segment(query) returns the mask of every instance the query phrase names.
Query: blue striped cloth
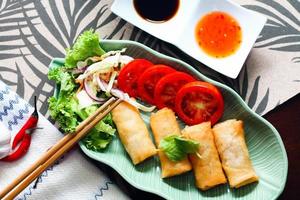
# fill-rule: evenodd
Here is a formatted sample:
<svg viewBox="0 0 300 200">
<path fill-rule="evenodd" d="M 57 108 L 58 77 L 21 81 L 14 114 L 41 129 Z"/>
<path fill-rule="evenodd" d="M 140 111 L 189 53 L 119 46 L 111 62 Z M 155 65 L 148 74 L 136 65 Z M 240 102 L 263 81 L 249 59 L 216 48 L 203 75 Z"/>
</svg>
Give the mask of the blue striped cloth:
<svg viewBox="0 0 300 200">
<path fill-rule="evenodd" d="M 28 186 L 16 199 L 20 200 L 41 199 L 45 200 L 49 199 L 53 200 L 70 199 L 74 200 L 91 199 L 107 199 L 111 200 L 115 199 L 122 200 L 128 198 L 106 175 L 90 162 L 81 154 L 79 149 L 75 148 L 60 159 L 53 165 L 43 172 L 39 178 Z M 9 163 L 0 161 L 0 190 L 12 181 L 16 176 L 22 172 L 36 160 L 48 149 L 59 140 L 61 139 L 62 135 L 45 117 L 40 114 L 38 126 L 44 129 L 34 131 L 32 136 L 32 140 L 30 148 L 26 155 L 19 160 Z M 9 89 L 7 85 L 0 81 L 0 122 L 1 126 L 6 128 L 10 135 L 12 141 L 16 134 L 28 119 L 34 109 L 13 91 Z M 3 129 L 0 132 L 0 142 L 3 137 Z"/>
</svg>

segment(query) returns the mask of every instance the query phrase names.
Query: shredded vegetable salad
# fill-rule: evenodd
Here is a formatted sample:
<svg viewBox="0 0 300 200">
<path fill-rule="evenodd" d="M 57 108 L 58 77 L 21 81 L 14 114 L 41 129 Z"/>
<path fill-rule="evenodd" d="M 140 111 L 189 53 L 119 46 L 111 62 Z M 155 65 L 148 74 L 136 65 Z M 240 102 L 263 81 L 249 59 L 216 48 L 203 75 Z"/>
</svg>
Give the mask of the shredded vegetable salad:
<svg viewBox="0 0 300 200">
<path fill-rule="evenodd" d="M 105 52 L 99 44 L 99 36 L 92 30 L 88 30 L 79 36 L 72 48 L 67 49 L 65 61 L 65 66 L 61 67 L 51 68 L 48 74 L 48 78 L 56 82 L 59 90 L 58 95 L 49 98 L 49 108 L 51 117 L 58 122 L 59 126 L 64 132 L 69 133 L 74 132 L 77 125 L 85 119 L 110 97 L 114 96 L 123 100 L 131 104 L 141 110 L 146 112 L 150 112 L 154 110 L 155 106 L 148 107 L 134 100 L 125 92 L 119 89 L 118 84 L 118 76 L 121 69 L 135 58 L 126 55 L 126 48 L 113 51 Z M 83 141 L 88 148 L 95 151 L 100 151 L 108 146 L 116 130 L 110 116 L 108 116 L 97 125 Z"/>
</svg>

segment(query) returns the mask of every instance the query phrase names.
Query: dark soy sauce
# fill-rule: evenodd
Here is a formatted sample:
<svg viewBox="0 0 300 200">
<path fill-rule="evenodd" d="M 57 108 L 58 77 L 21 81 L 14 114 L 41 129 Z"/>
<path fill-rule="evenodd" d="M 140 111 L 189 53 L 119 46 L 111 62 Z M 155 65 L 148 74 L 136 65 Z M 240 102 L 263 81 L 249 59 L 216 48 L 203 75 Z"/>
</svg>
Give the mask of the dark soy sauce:
<svg viewBox="0 0 300 200">
<path fill-rule="evenodd" d="M 172 18 L 176 13 L 179 7 L 179 1 L 181 0 L 133 0 L 134 6 L 138 14 L 143 18 L 149 21 L 154 22 L 164 22 Z"/>
</svg>

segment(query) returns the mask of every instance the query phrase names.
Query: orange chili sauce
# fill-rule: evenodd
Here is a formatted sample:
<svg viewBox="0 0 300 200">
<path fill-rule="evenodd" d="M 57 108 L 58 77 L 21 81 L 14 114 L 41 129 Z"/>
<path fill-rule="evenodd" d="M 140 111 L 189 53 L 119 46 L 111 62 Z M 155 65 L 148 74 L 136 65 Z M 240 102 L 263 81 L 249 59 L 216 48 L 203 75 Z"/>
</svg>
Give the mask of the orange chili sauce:
<svg viewBox="0 0 300 200">
<path fill-rule="evenodd" d="M 228 14 L 224 12 L 218 11 L 213 12 L 209 13 L 202 17 L 199 21 L 196 26 L 195 31 L 196 40 L 201 49 L 209 55 L 217 58 L 221 58 L 226 57 L 234 53 L 239 49 L 242 39 L 242 33 L 241 28 L 239 24 L 233 17 Z"/>
</svg>

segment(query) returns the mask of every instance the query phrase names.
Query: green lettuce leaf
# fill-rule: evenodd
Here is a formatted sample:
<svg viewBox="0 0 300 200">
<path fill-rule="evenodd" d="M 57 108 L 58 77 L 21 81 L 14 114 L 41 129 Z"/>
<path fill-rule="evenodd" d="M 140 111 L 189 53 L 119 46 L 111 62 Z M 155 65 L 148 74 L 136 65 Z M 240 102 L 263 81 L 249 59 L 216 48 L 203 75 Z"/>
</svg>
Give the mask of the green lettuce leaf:
<svg viewBox="0 0 300 200">
<path fill-rule="evenodd" d="M 54 67 L 49 70 L 48 75 L 48 79 L 55 81 L 58 86 L 59 90 L 59 95 L 51 97 L 48 101 L 49 105 L 50 116 L 59 123 L 60 128 L 65 132 L 69 133 L 74 132 L 76 127 L 78 124 L 77 116 L 76 112 L 78 107 L 78 103 L 74 96 L 75 95 L 75 91 L 78 87 L 74 80 L 74 77 L 70 73 L 66 72 L 63 67 Z"/>
<path fill-rule="evenodd" d="M 65 65 L 68 68 L 74 68 L 78 65 L 77 64 L 78 61 L 82 61 L 89 57 L 98 55 L 99 56 L 104 54 L 106 52 L 100 47 L 99 42 L 99 37 L 97 33 L 95 33 L 92 29 L 82 33 L 77 39 L 73 47 L 66 50 Z"/>
<path fill-rule="evenodd" d="M 69 133 L 74 132 L 79 123 L 95 112 L 98 107 L 95 105 L 93 105 L 83 109 L 79 109 L 79 105 L 77 101 L 74 97 L 65 95 L 59 95 L 59 98 L 51 97 L 49 100 L 49 108 L 51 117 L 59 123 L 60 127 L 64 132 Z M 96 151 L 101 151 L 106 148 L 109 143 L 111 142 L 116 131 L 115 127 L 113 123 L 111 114 L 110 113 L 98 123 L 95 126 L 86 137 L 82 140 L 86 147 L 91 150 Z"/>
<path fill-rule="evenodd" d="M 101 151 L 105 148 L 106 148 L 109 143 L 110 143 L 112 139 L 115 134 L 116 130 L 112 121 L 112 118 L 110 112 L 106 117 L 99 122 L 86 137 L 82 140 L 85 146 L 89 149 L 95 151 Z"/>
<path fill-rule="evenodd" d="M 77 116 L 75 112 L 73 111 L 77 109 L 78 105 L 77 101 L 71 96 L 61 95 L 59 95 L 59 98 L 55 98 L 54 96 L 49 98 L 48 103 L 49 101 L 49 109 L 51 117 L 58 122 L 60 127 L 64 132 L 69 133 L 74 132 L 78 123 Z"/>
<path fill-rule="evenodd" d="M 178 161 L 182 160 L 185 156 L 184 152 L 179 148 L 178 147 L 175 141 L 175 138 L 179 136 L 173 135 L 165 137 L 161 142 L 160 141 L 159 147 L 166 155 L 170 160 L 174 161 Z"/>
<path fill-rule="evenodd" d="M 87 148 L 94 151 L 103 151 L 108 145 L 111 142 L 116 131 L 115 127 L 113 123 L 111 114 L 110 113 L 104 117 L 100 122 L 96 124 L 92 130 L 90 132 L 82 141 Z M 77 111 L 77 113 L 81 118 L 83 120 L 94 113 L 98 108 L 98 106 L 96 105 L 92 105 L 90 106 L 85 108 Z"/>
<path fill-rule="evenodd" d="M 181 137 L 178 137 L 174 138 L 176 143 L 176 147 L 177 146 L 183 151 L 188 154 L 194 153 L 197 152 L 197 151 L 199 147 L 199 142 L 198 142 L 194 140 L 186 139 Z"/>
<path fill-rule="evenodd" d="M 166 155 L 171 161 L 177 162 L 182 160 L 188 155 L 186 154 L 196 153 L 199 147 L 199 142 L 193 140 L 182 138 L 181 136 L 177 135 L 170 135 L 166 137 L 160 142 L 159 147 Z"/>
<path fill-rule="evenodd" d="M 114 136 L 116 129 L 114 127 L 114 123 L 113 123 L 111 114 L 109 112 L 109 114 L 104 117 L 106 118 L 104 118 L 94 127 L 97 131 L 106 133 L 112 136 Z M 85 112 L 87 115 L 87 117 L 95 112 L 98 108 L 96 105 L 93 105 L 86 108 L 85 107 Z"/>
<path fill-rule="evenodd" d="M 48 101 L 50 114 L 53 119 L 58 122 L 61 129 L 66 133 L 73 133 L 79 124 L 98 109 L 98 105 L 93 105 L 83 109 L 79 109 L 79 105 L 75 93 L 79 86 L 75 82 L 75 78 L 69 69 L 75 67 L 78 61 L 83 60 L 89 57 L 97 55 L 101 55 L 105 53 L 99 44 L 99 37 L 93 30 L 89 30 L 80 35 L 73 46 L 73 47 L 67 50 L 67 54 L 65 60 L 65 67 L 54 67 L 49 70 L 48 75 L 49 80 L 55 81 L 59 88 L 59 92 L 57 96 L 50 97 Z M 83 140 L 83 141 L 87 148 L 96 151 L 100 151 L 107 147 L 107 146 L 111 141 L 116 131 L 115 127 L 112 120 L 111 114 L 109 114 L 95 126 Z"/>
<path fill-rule="evenodd" d="M 48 79 L 51 80 L 55 81 L 58 84 L 62 83 L 61 82 L 61 73 L 63 73 L 63 67 L 53 67 L 49 69 L 48 75 Z"/>
<path fill-rule="evenodd" d="M 69 93 L 69 94 L 73 92 L 76 87 L 77 89 L 77 85 L 73 76 L 73 75 L 66 71 L 65 72 L 65 68 L 61 67 L 53 67 L 55 68 L 51 68 L 48 73 L 48 79 L 50 80 L 54 80 L 60 87 L 60 94 L 61 92 L 65 93 Z"/>
<path fill-rule="evenodd" d="M 100 121 L 95 127 L 96 130 L 97 128 L 97 131 L 102 132 L 104 132 L 112 136 L 114 136 L 116 129 L 114 129 L 111 125 L 104 122 L 105 121 Z"/>
<path fill-rule="evenodd" d="M 106 148 L 111 141 L 112 139 L 112 137 L 107 135 L 108 134 L 103 134 L 102 132 L 98 132 L 96 129 L 92 129 L 88 135 L 82 140 L 83 144 L 89 149 L 93 151 L 98 151 L 96 152 L 102 151 Z"/>
</svg>

